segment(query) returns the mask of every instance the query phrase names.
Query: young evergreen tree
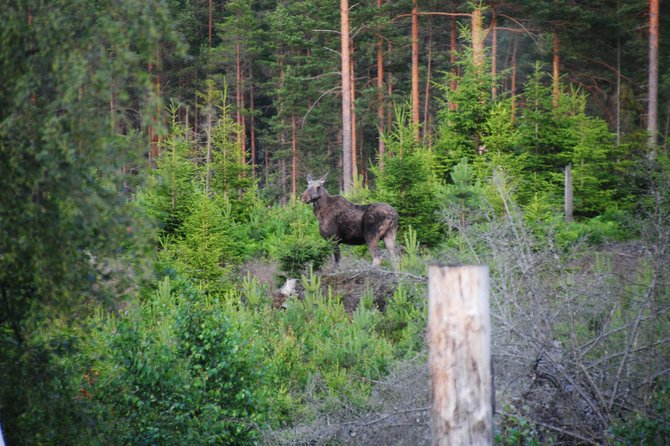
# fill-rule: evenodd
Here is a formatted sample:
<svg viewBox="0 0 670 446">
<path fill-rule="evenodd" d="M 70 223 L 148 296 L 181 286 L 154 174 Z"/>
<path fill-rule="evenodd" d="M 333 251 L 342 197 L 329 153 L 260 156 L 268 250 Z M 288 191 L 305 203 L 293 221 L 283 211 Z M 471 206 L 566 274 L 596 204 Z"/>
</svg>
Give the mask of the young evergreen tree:
<svg viewBox="0 0 670 446">
<path fill-rule="evenodd" d="M 438 198 L 439 184 L 434 172 L 434 162 L 432 154 L 415 139 L 415 131 L 411 122 L 411 115 L 404 109 L 397 109 L 394 131 L 386 136 L 385 142 L 387 149 L 383 172 L 373 169 L 377 179 L 377 189 L 375 193 L 379 200 L 389 203 L 397 209 L 400 219 L 399 226 L 401 232 L 407 231 L 410 226 L 416 231 L 418 239 L 423 244 L 432 246 L 438 243 L 443 236 L 441 226 L 436 215 L 440 205 Z"/>
</svg>

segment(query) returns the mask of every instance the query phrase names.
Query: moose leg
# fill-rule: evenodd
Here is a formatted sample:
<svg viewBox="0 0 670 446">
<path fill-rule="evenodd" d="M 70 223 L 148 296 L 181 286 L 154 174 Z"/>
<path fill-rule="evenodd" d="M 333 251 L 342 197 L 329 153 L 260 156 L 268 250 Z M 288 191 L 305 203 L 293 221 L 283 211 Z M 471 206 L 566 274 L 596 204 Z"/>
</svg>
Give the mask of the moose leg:
<svg viewBox="0 0 670 446">
<path fill-rule="evenodd" d="M 379 266 L 381 263 L 381 256 L 378 247 L 379 237 L 373 237 L 367 240 L 367 245 L 370 252 L 373 258 L 373 266 Z"/>
<path fill-rule="evenodd" d="M 397 264 L 398 257 L 397 259 L 396 249 L 395 242 L 396 237 L 396 233 L 395 228 L 386 233 L 383 239 L 386 247 L 388 250 L 391 257 L 393 264 Z"/>
<path fill-rule="evenodd" d="M 341 256 L 340 253 L 340 249 L 339 242 L 336 242 L 334 248 L 334 252 L 333 250 L 334 256 L 335 264 L 339 264 Z"/>
</svg>

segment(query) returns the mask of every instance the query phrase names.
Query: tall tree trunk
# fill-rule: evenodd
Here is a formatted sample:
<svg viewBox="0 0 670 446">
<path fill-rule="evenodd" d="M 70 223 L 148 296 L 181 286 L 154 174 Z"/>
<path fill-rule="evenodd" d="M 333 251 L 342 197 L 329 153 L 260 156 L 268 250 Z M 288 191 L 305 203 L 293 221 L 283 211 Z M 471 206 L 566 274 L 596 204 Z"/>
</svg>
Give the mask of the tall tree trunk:
<svg viewBox="0 0 670 446">
<path fill-rule="evenodd" d="M 286 160 L 282 157 L 279 162 L 280 176 L 280 185 L 281 195 L 283 202 L 285 202 L 286 190 L 287 175 L 286 170 Z M 282 132 L 280 135 L 280 140 L 283 146 L 285 144 L 285 137 Z"/>
<path fill-rule="evenodd" d="M 156 125 L 160 127 L 161 115 L 161 104 L 160 100 L 162 93 L 161 70 L 161 60 L 160 47 L 158 47 L 156 51 L 156 74 L 155 81 L 156 107 L 155 111 L 156 121 Z M 154 147 L 154 155 L 157 157 L 159 153 L 161 138 L 161 134 L 156 134 L 155 138 Z"/>
<path fill-rule="evenodd" d="M 621 142 L 621 41 L 619 36 L 617 39 L 617 60 L 616 83 L 616 147 L 620 146 Z"/>
<path fill-rule="evenodd" d="M 552 102 L 554 109 L 557 109 L 559 104 L 560 88 L 559 80 L 560 74 L 560 58 L 559 54 L 560 46 L 560 42 L 557 31 L 553 31 L 553 72 L 552 89 L 553 93 L 552 98 Z"/>
<path fill-rule="evenodd" d="M 250 66 L 249 70 L 250 104 L 250 134 L 251 156 L 251 163 L 252 177 L 256 177 L 256 150 L 255 127 L 255 118 L 254 89 L 253 72 Z"/>
<path fill-rule="evenodd" d="M 484 52 L 484 44 L 483 21 L 482 10 L 479 8 L 475 8 L 472 13 L 472 31 L 471 29 L 472 37 L 473 64 L 476 71 L 481 71 L 484 66 L 485 61 Z"/>
<path fill-rule="evenodd" d="M 383 140 L 383 136 L 385 123 L 384 116 L 384 105 L 383 78 L 384 74 L 383 61 L 383 39 L 380 30 L 379 32 L 377 46 L 377 109 L 378 131 L 378 145 L 379 167 L 380 172 L 383 172 L 384 166 L 385 144 Z M 377 0 L 377 5 L 378 11 L 381 11 L 382 5 L 382 0 Z"/>
<path fill-rule="evenodd" d="M 387 92 L 387 96 L 392 104 L 393 92 L 393 77 L 391 72 L 387 72 L 386 74 L 387 82 L 386 80 Z M 386 116 L 387 128 L 392 128 L 393 124 L 393 107 L 386 107 Z M 390 42 L 388 42 L 388 53 L 391 53 L 392 46 Z"/>
<path fill-rule="evenodd" d="M 109 104 L 110 112 L 110 125 L 112 132 L 117 132 L 116 123 L 116 115 L 115 117 L 116 109 L 116 84 L 112 75 L 110 82 L 109 88 L 110 92 L 110 100 Z M 109 59 L 110 65 L 113 65 L 114 55 L 113 51 L 109 51 Z"/>
<path fill-rule="evenodd" d="M 149 159 L 150 165 L 156 157 L 157 158 L 159 151 L 158 144 L 159 146 L 159 136 L 156 129 L 159 124 L 160 108 L 158 101 L 161 91 L 159 68 L 160 56 L 160 50 L 157 50 L 155 61 L 149 62 L 148 67 L 149 76 L 153 78 L 154 84 L 154 93 L 156 97 L 156 108 L 151 113 L 150 123 L 148 127 L 148 134 L 150 147 L 149 152 Z"/>
<path fill-rule="evenodd" d="M 210 191 L 212 172 L 212 121 L 213 105 L 212 100 L 213 100 L 211 92 L 212 86 L 210 86 L 208 93 L 207 113 L 206 142 L 206 168 L 205 191 L 207 196 L 211 196 Z"/>
<path fill-rule="evenodd" d="M 246 102 L 244 91 L 244 79 L 242 73 L 240 84 L 241 92 L 240 107 L 241 113 L 240 111 L 241 118 L 239 130 L 240 150 L 240 161 L 242 165 L 246 165 L 247 161 L 247 154 L 246 137 L 247 133 L 246 124 L 246 120 L 243 112 L 246 108 Z M 246 174 L 245 170 L 242 170 L 242 176 L 245 176 Z"/>
<path fill-rule="evenodd" d="M 236 44 L 236 120 L 238 127 L 238 142 L 242 148 L 242 152 L 245 152 L 244 143 L 244 138 L 242 134 L 243 125 L 242 118 L 243 97 L 242 90 L 242 81 L 241 58 L 241 48 L 239 40 Z"/>
<path fill-rule="evenodd" d="M 198 92 L 196 87 L 196 91 L 194 93 L 194 124 L 193 122 L 194 127 L 193 131 L 195 140 L 198 141 L 198 130 L 199 132 L 198 125 L 199 112 L 198 107 Z M 194 85 L 198 86 L 197 85 L 197 69 L 196 67 L 195 74 Z"/>
<path fill-rule="evenodd" d="M 413 0 L 412 19 L 412 34 L 411 39 L 412 65 L 411 72 L 412 74 L 411 85 L 412 123 L 414 127 L 414 135 L 417 142 L 419 141 L 419 112 L 420 108 L 419 99 L 419 53 L 418 30 L 418 0 Z"/>
<path fill-rule="evenodd" d="M 424 116 L 423 120 L 424 124 L 423 131 L 423 136 L 424 144 L 427 144 L 429 148 L 431 145 L 429 141 L 430 119 L 429 115 L 430 107 L 429 108 L 430 100 L 430 85 L 431 81 L 432 59 L 433 33 L 432 20 L 431 18 L 429 21 L 429 35 L 427 57 L 428 58 L 427 63 L 426 84 L 424 102 Z"/>
<path fill-rule="evenodd" d="M 291 189 L 293 197 L 297 195 L 297 127 L 296 116 L 292 115 L 291 119 L 292 131 L 292 187 Z"/>
<path fill-rule="evenodd" d="M 457 76 L 456 67 L 456 47 L 457 43 L 456 36 L 457 36 L 456 29 L 456 17 L 452 15 L 451 19 L 450 42 L 450 68 L 451 76 L 450 87 L 450 91 L 454 92 L 457 87 L 456 74 Z M 455 110 L 457 106 L 455 102 L 450 100 L 449 103 L 449 110 Z"/>
<path fill-rule="evenodd" d="M 208 9 L 208 40 L 209 48 L 213 47 L 212 46 L 212 42 L 213 18 L 213 0 L 209 0 Z"/>
<path fill-rule="evenodd" d="M 350 59 L 350 36 L 349 13 L 349 5 L 348 0 L 340 0 L 341 28 L 341 64 L 342 96 L 342 121 L 343 129 L 342 133 L 343 165 L 343 189 L 345 193 L 351 192 L 353 186 L 352 165 L 352 150 L 351 145 L 352 139 L 351 116 L 351 90 Z"/>
<path fill-rule="evenodd" d="M 648 146 L 653 149 L 657 145 L 658 139 L 658 92 L 659 70 L 658 50 L 659 48 L 659 0 L 649 0 L 649 66 L 648 89 L 648 118 L 647 122 L 648 140 Z"/>
<path fill-rule="evenodd" d="M 351 42 L 350 63 L 350 70 L 351 80 L 350 84 L 351 88 L 351 118 L 352 122 L 351 126 L 352 138 L 352 178 L 355 182 L 358 174 L 357 157 L 357 130 L 355 98 L 355 77 L 354 52 L 353 41 Z"/>
<path fill-rule="evenodd" d="M 511 119 L 514 123 L 516 112 L 516 92 L 517 70 L 517 61 L 518 41 L 518 37 L 515 33 L 512 54 L 511 83 L 510 87 L 511 93 Z"/>
<path fill-rule="evenodd" d="M 492 87 L 491 91 L 492 97 L 495 100 L 497 96 L 497 53 L 498 49 L 497 40 L 497 31 L 495 27 L 495 21 L 493 24 L 492 36 L 491 57 L 491 69 L 492 83 Z"/>
</svg>

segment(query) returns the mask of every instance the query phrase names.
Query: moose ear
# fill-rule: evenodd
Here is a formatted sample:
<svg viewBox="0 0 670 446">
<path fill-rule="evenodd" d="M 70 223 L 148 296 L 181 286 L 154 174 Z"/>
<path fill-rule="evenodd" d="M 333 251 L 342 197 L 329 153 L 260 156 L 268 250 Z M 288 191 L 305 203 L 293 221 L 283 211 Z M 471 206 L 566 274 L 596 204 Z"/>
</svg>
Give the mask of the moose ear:
<svg viewBox="0 0 670 446">
<path fill-rule="evenodd" d="M 328 175 L 328 172 L 322 176 L 319 180 L 319 181 L 323 183 L 325 182 Z"/>
<path fill-rule="evenodd" d="M 308 183 L 309 183 L 313 182 L 313 178 L 311 174 L 307 174 L 307 177 L 306 178 Z"/>
</svg>

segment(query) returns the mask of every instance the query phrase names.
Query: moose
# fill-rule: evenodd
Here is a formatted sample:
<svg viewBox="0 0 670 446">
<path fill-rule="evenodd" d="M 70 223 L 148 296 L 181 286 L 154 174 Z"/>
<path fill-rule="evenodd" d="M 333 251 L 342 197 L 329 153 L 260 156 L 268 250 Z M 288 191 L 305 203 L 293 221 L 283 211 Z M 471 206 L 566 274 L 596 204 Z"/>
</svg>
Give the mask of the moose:
<svg viewBox="0 0 670 446">
<path fill-rule="evenodd" d="M 318 221 L 321 236 L 326 239 L 331 239 L 335 241 L 335 262 L 339 264 L 340 256 L 339 244 L 359 245 L 366 244 L 372 256 L 374 267 L 381 264 L 381 256 L 378 246 L 379 241 L 383 239 L 394 263 L 397 261 L 395 249 L 395 242 L 398 225 L 398 213 L 393 207 L 385 203 L 374 203 L 366 205 L 356 205 L 337 195 L 329 195 L 324 186 L 327 173 L 318 180 L 314 180 L 311 175 L 307 176 L 307 187 L 302 196 L 302 202 L 312 204 L 314 213 Z"/>
</svg>

